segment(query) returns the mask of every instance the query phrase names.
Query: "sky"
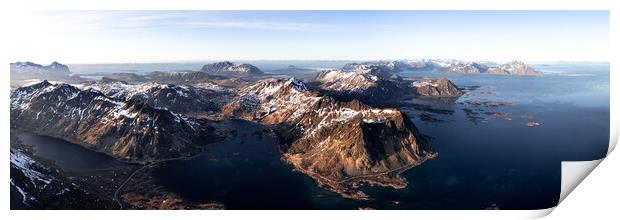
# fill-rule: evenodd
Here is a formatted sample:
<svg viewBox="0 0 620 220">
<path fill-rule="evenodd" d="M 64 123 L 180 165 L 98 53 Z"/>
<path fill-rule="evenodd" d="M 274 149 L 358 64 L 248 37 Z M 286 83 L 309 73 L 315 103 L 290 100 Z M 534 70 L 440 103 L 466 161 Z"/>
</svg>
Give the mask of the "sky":
<svg viewBox="0 0 620 220">
<path fill-rule="evenodd" d="M 12 61 L 31 61 L 46 64 L 56 60 L 62 63 L 124 63 L 187 62 L 211 60 L 369 60 L 433 58 L 444 59 L 503 61 L 518 60 L 529 62 L 562 61 L 608 61 L 610 54 L 609 23 L 609 11 L 39 11 L 21 13 L 10 23 L 10 48 Z"/>
</svg>

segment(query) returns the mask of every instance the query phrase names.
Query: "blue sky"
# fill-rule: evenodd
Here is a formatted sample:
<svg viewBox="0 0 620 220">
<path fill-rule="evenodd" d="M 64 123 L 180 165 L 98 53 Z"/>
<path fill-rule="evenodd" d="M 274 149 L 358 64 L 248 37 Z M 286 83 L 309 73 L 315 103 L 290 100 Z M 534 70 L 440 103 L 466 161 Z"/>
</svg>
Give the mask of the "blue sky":
<svg viewBox="0 0 620 220">
<path fill-rule="evenodd" d="M 609 56 L 609 11 L 603 11 L 46 11 L 28 13 L 15 19 L 13 30 L 12 58 L 16 61 L 25 60 L 46 63 L 56 60 L 67 63 L 167 62 L 216 60 L 311 59 L 354 59 L 359 60 L 421 58 L 451 58 L 467 60 L 482 60 L 505 61 L 509 60 L 538 61 L 607 61 Z"/>
</svg>

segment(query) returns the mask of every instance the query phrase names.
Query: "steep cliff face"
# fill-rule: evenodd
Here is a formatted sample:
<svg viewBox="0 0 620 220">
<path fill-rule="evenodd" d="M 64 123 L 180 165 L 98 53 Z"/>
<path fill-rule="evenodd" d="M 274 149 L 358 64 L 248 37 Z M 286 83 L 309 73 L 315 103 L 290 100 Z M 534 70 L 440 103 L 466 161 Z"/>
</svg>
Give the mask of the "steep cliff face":
<svg viewBox="0 0 620 220">
<path fill-rule="evenodd" d="M 11 94 L 11 126 L 20 129 L 25 129 L 36 133 L 64 139 L 81 145 L 88 148 L 114 156 L 120 159 L 141 162 L 186 156 L 200 152 L 200 146 L 210 142 L 223 139 L 224 131 L 218 130 L 207 122 L 187 118 L 167 110 L 155 108 L 136 100 L 123 101 L 111 98 L 98 91 L 90 89 L 82 90 L 67 84 L 52 84 L 44 80 L 43 82 L 14 90 Z"/>
<path fill-rule="evenodd" d="M 405 114 L 396 109 L 378 109 L 372 108 L 356 100 L 348 102 L 339 102 L 332 98 L 308 91 L 305 85 L 294 78 L 288 80 L 266 80 L 242 90 L 241 97 L 224 108 L 226 114 L 260 122 L 275 128 L 283 145 L 283 159 L 291 164 L 298 170 L 311 176 L 317 183 L 346 197 L 365 198 L 364 194 L 356 190 L 360 183 L 365 183 L 396 187 L 402 187 L 406 185 L 405 181 L 396 174 L 419 164 L 436 155 Z"/>
<path fill-rule="evenodd" d="M 449 98 L 458 97 L 465 94 L 457 88 L 451 81 L 446 78 L 427 78 L 425 79 L 415 80 L 411 82 L 411 86 L 415 91 L 418 96 L 424 97 L 445 98 Z"/>
<path fill-rule="evenodd" d="M 392 109 L 376 110 L 354 101 L 346 103 L 320 103 L 326 108 L 337 108 L 338 110 L 325 114 L 313 111 L 307 113 L 298 120 L 295 128 L 302 136 L 293 141 L 283 157 L 301 171 L 315 178 L 321 184 L 348 197 L 363 198 L 355 189 L 359 183 L 373 184 L 401 188 L 407 183 L 396 174 L 415 166 L 435 156 L 435 154 L 410 121 L 402 112 Z"/>
</svg>

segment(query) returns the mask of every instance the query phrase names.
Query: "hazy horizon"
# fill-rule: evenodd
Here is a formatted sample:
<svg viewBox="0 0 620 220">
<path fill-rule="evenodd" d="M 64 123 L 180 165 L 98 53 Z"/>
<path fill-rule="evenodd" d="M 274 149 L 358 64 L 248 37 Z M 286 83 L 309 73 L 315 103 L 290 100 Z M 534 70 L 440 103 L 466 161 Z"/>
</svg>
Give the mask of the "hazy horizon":
<svg viewBox="0 0 620 220">
<path fill-rule="evenodd" d="M 248 60 L 232 59 L 210 60 L 200 60 L 178 61 L 164 61 L 146 62 L 148 61 L 140 62 L 87 62 L 81 63 L 77 62 L 67 63 L 60 60 L 52 60 L 48 62 L 36 62 L 29 60 L 14 60 L 9 63 L 24 62 L 31 62 L 45 66 L 55 62 L 66 65 L 92 65 L 137 64 L 159 64 L 200 63 L 206 64 L 210 63 L 227 61 L 240 64 L 242 62 L 252 64 L 251 62 L 285 62 L 289 61 L 294 62 L 354 62 L 377 61 L 388 61 L 411 60 L 419 60 L 423 59 L 430 60 L 454 60 L 466 62 L 492 62 L 500 64 L 515 61 L 519 61 L 526 62 L 526 64 L 542 64 L 565 63 L 578 63 L 609 64 L 611 61 L 569 61 L 565 60 L 549 61 L 534 61 L 532 62 L 520 60 L 467 60 L 451 58 L 406 58 L 402 59 L 369 59 L 365 60 L 347 59 L 332 59 L 328 60 L 322 59 L 256 59 Z"/>
</svg>

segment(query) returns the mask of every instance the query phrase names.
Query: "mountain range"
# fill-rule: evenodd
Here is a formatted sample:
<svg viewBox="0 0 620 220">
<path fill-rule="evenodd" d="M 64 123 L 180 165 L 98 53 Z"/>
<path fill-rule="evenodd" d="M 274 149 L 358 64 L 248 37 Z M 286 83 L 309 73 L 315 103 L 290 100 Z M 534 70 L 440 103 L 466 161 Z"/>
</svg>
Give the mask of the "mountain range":
<svg viewBox="0 0 620 220">
<path fill-rule="evenodd" d="M 12 127 L 48 136 L 55 137 L 79 144 L 87 148 L 113 156 L 119 159 L 136 162 L 147 162 L 157 160 L 189 156 L 201 152 L 201 147 L 210 142 L 223 140 L 227 132 L 211 125 L 209 121 L 189 118 L 165 109 L 157 108 L 135 99 L 122 100 L 109 97 L 99 91 L 92 89 L 82 90 L 69 84 L 51 84 L 47 80 L 33 85 L 19 88 L 11 92 L 11 123 Z"/>
<path fill-rule="evenodd" d="M 45 66 L 31 62 L 16 62 L 10 64 L 10 70 L 11 74 L 39 74 L 43 75 L 47 74 L 62 75 L 68 75 L 71 73 L 68 66 L 61 64 L 57 62 L 53 62 L 49 65 Z"/>
<path fill-rule="evenodd" d="M 398 63 L 390 62 L 381 62 L 377 63 L 364 63 L 360 64 L 354 63 L 345 65 L 342 69 L 327 70 L 320 72 L 312 79 L 311 84 L 324 93 L 342 100 L 352 100 L 357 99 L 372 105 L 381 104 L 387 102 L 396 102 L 399 100 L 405 100 L 413 98 L 442 98 L 455 99 L 459 97 L 463 94 L 455 85 L 445 78 L 406 79 L 397 74 L 402 71 Z"/>
<path fill-rule="evenodd" d="M 500 64 L 488 61 L 468 61 L 450 60 L 428 59 L 421 59 L 419 60 L 407 60 L 385 61 L 372 61 L 363 63 L 368 65 L 379 65 L 388 67 L 396 72 L 405 71 L 430 71 L 438 73 L 467 74 L 484 74 L 509 75 L 514 75 L 535 76 L 544 74 L 540 71 L 536 70 L 524 63 L 519 61 L 514 61 L 506 63 Z"/>
<path fill-rule="evenodd" d="M 239 119 L 257 123 L 272 131 L 279 141 L 281 158 L 296 170 L 309 176 L 319 185 L 348 198 L 368 199 L 359 186 L 374 185 L 402 188 L 408 183 L 398 174 L 437 156 L 429 141 L 417 128 L 407 115 L 398 108 L 386 108 L 384 103 L 415 99 L 446 99 L 454 101 L 464 94 L 464 90 L 445 78 L 406 78 L 398 74 L 406 71 L 419 70 L 445 72 L 502 74 L 507 75 L 536 75 L 540 73 L 519 61 L 501 65 L 474 63 L 427 61 L 376 61 L 347 64 L 340 68 L 320 71 L 313 77 L 301 80 L 294 77 L 274 78 L 251 64 L 236 64 L 225 61 L 205 65 L 197 71 L 155 72 L 144 75 L 129 73 L 111 74 L 101 79 L 52 83 L 46 80 L 11 89 L 11 129 L 22 130 L 62 139 L 128 162 L 144 163 L 190 157 L 208 149 L 208 144 L 223 141 L 235 135 L 234 130 L 220 121 Z M 11 65 L 12 76 L 33 74 L 32 79 L 71 73 L 66 66 L 56 63 L 46 67 L 30 63 L 15 63 Z"/>
</svg>

